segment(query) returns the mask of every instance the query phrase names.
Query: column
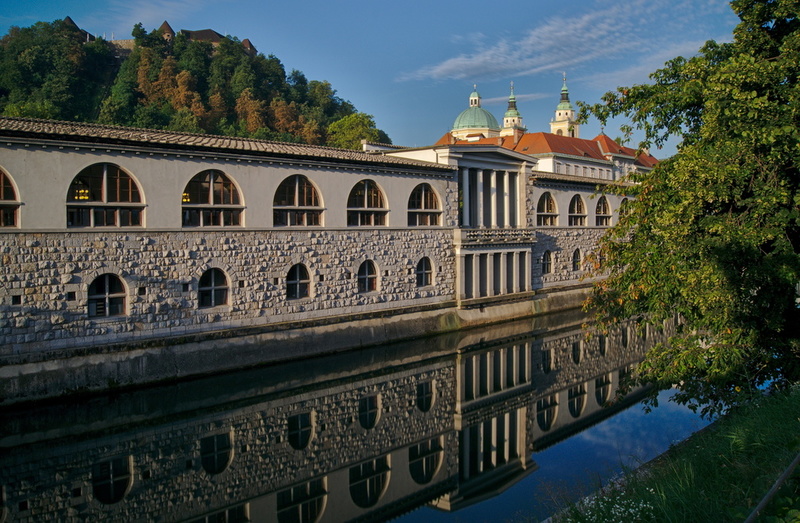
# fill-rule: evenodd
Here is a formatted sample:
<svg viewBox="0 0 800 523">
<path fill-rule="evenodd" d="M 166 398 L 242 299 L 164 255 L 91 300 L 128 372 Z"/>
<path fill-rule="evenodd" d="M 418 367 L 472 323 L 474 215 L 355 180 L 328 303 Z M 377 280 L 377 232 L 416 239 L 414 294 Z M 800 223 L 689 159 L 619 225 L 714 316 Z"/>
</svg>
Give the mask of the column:
<svg viewBox="0 0 800 523">
<path fill-rule="evenodd" d="M 473 226 L 480 227 L 485 227 L 486 225 L 484 219 L 484 190 L 485 192 L 483 172 L 482 170 L 476 170 L 476 202 L 477 206 L 476 213 L 476 220 Z"/>
<path fill-rule="evenodd" d="M 462 201 L 463 205 L 462 210 L 462 227 L 468 227 L 472 226 L 472 208 L 470 200 L 470 175 L 469 168 L 463 167 L 460 169 L 462 194 Z"/>
<path fill-rule="evenodd" d="M 490 181 L 490 207 L 489 211 L 490 215 L 490 225 L 493 229 L 497 227 L 497 200 L 498 196 L 497 183 L 497 171 L 492 170 L 489 171 Z"/>
<path fill-rule="evenodd" d="M 510 208 L 513 203 L 510 198 L 510 184 L 512 180 L 510 172 L 505 172 L 503 179 L 503 213 L 504 211 L 503 223 L 505 227 L 509 227 L 512 225 L 510 220 L 511 216 Z"/>
</svg>

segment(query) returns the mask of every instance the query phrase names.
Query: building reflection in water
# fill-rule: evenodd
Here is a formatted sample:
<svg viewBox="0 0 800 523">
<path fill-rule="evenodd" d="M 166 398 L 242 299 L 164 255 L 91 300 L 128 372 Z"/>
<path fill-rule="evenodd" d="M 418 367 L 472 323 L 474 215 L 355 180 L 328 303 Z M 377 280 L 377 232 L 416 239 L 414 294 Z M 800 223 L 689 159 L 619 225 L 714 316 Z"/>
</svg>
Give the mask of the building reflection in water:
<svg viewBox="0 0 800 523">
<path fill-rule="evenodd" d="M 4 411 L 0 432 L 0 479 L 2 490 L 2 520 L 65 520 L 256 521 L 309 522 L 388 519 L 425 505 L 451 512 L 492 497 L 538 469 L 531 454 L 580 431 L 640 398 L 636 392 L 620 400 L 615 392 L 621 379 L 641 359 L 645 346 L 663 338 L 666 332 L 642 333 L 632 324 L 610 335 L 586 338 L 581 326 L 585 317 L 573 312 L 423 340 L 235 373 L 176 385 L 83 400 L 74 403 Z"/>
</svg>

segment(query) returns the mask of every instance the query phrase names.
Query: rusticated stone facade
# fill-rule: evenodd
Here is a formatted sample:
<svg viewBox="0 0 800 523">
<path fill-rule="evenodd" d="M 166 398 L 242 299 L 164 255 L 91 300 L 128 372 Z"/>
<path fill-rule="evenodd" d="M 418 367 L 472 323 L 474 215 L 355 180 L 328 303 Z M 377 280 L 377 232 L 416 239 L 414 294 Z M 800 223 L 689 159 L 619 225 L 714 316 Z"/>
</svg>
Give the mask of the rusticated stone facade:
<svg viewBox="0 0 800 523">
<path fill-rule="evenodd" d="M 0 334 L 3 340 L 0 356 L 10 356 L 24 350 L 48 350 L 95 345 L 99 336 L 117 343 L 204 332 L 213 324 L 216 329 L 239 328 L 393 308 L 435 305 L 452 300 L 455 280 L 451 230 L 424 229 L 371 229 L 243 231 L 108 232 L 20 233 L 2 235 L 1 301 L 10 302 L 10 296 L 21 296 L 20 306 L 6 306 Z M 125 284 L 126 315 L 99 318 L 86 316 L 87 290 L 90 283 L 104 273 L 116 273 Z M 229 303 L 208 309 L 198 308 L 198 280 L 210 268 L 221 268 L 229 278 Z M 309 297 L 287 300 L 286 278 L 289 269 L 300 262 L 310 271 Z M 358 266 L 366 259 L 373 260 L 379 272 L 377 292 L 358 293 Z M 431 284 L 420 288 L 416 283 L 415 266 L 423 255 L 431 260 L 433 272 Z"/>
</svg>

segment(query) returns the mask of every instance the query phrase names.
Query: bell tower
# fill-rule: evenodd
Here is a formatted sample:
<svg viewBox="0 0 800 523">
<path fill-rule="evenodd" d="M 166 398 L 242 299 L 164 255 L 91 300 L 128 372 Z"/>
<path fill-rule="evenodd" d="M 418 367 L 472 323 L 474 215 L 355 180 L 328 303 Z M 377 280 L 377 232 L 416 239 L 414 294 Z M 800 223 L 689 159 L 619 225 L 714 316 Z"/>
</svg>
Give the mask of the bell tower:
<svg viewBox="0 0 800 523">
<path fill-rule="evenodd" d="M 569 99 L 569 94 L 566 79 L 566 73 L 563 74 L 563 85 L 561 91 L 561 96 L 560 101 L 555 111 L 555 117 L 550 123 L 550 132 L 554 134 L 579 138 L 579 125 L 576 121 L 575 111 Z"/>
</svg>

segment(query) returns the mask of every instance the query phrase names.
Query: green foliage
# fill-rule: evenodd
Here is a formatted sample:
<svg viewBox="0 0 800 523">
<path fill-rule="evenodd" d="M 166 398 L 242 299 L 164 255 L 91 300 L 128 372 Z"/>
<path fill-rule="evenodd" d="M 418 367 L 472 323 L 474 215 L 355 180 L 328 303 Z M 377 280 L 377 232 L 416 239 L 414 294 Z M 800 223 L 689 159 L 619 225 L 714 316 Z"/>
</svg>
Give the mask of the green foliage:
<svg viewBox="0 0 800 523">
<path fill-rule="evenodd" d="M 109 43 L 102 40 L 87 42 L 84 34 L 72 24 L 58 21 L 51 23 L 39 23 L 24 29 L 14 27 L 0 42 L 0 110 L 4 115 L 75 120 L 192 132 L 203 132 L 325 145 L 330 124 L 357 112 L 353 104 L 340 98 L 328 82 L 307 79 L 301 71 L 293 70 L 288 78 L 283 65 L 276 56 L 250 55 L 236 37 L 225 37 L 217 44 L 191 40 L 182 32 L 169 41 L 157 30 L 147 32 L 140 23 L 133 27 L 134 48 L 127 58 L 120 60 L 114 56 L 118 53 Z M 378 136 L 389 138 L 381 130 Z"/>
<path fill-rule="evenodd" d="M 670 344 L 654 348 L 640 367 L 640 381 L 666 386 L 681 384 L 680 400 L 712 412 L 737 404 L 745 392 L 770 384 L 777 387 L 800 377 L 800 336 L 795 286 L 800 282 L 800 154 L 800 96 L 800 21 L 796 16 L 800 3 L 796 0 L 737 0 L 731 4 L 741 19 L 730 44 L 707 43 L 694 58 L 676 58 L 651 75 L 652 84 L 622 88 L 604 95 L 602 104 L 582 105 L 583 118 L 592 113 L 604 122 L 610 117 L 624 115 L 645 135 L 642 147 L 662 144 L 672 135 L 681 138 L 678 153 L 648 173 L 631 175 L 635 197 L 629 211 L 602 241 L 600 257 L 609 276 L 596 287 L 590 302 L 604 325 L 632 316 L 656 325 L 678 315 L 683 327 Z"/>
<path fill-rule="evenodd" d="M 364 113 L 355 113 L 346 116 L 331 124 L 328 129 L 328 144 L 335 147 L 359 150 L 361 149 L 361 140 L 366 140 L 374 143 L 380 139 L 380 132 L 376 127 L 372 116 Z"/>
</svg>

